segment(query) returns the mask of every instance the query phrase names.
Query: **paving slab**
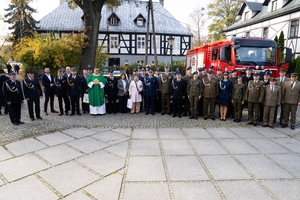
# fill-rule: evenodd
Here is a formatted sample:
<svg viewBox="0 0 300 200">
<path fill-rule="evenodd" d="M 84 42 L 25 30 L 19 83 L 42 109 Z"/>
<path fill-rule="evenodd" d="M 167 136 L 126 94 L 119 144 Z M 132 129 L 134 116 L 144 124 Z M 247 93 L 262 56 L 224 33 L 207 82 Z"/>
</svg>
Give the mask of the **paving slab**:
<svg viewBox="0 0 300 200">
<path fill-rule="evenodd" d="M 99 181 L 96 182 L 84 188 L 84 190 L 90 194 L 97 199 L 110 199 L 114 200 L 115 199 L 119 199 L 120 191 L 123 178 L 121 175 L 117 174 L 112 174 Z"/>
<path fill-rule="evenodd" d="M 277 130 L 287 135 L 292 136 L 296 136 L 298 134 L 299 136 L 299 130 L 300 132 L 299 127 L 295 127 L 297 128 L 295 130 L 291 130 L 289 125 L 287 128 L 274 128 Z"/>
<path fill-rule="evenodd" d="M 78 151 L 64 144 L 62 144 L 57 146 L 56 146 L 45 149 L 35 152 L 38 155 L 53 165 L 62 164 L 60 163 L 66 162 L 81 156 L 84 155 Z"/>
<path fill-rule="evenodd" d="M 69 142 L 66 144 L 84 153 L 89 153 L 105 148 L 109 146 L 109 145 L 101 141 L 94 139 L 90 137 L 86 137 L 73 141 Z"/>
<path fill-rule="evenodd" d="M 281 178 L 294 178 L 290 174 L 270 160 L 264 156 L 262 155 L 235 155 L 235 156 L 246 168 L 252 174 L 258 179 Z"/>
<path fill-rule="evenodd" d="M 124 168 L 125 164 L 125 159 L 123 159 L 107 152 L 102 150 L 95 152 L 77 159 L 77 161 L 83 164 L 89 168 L 99 173 L 104 176 L 105 176 L 123 168 Z"/>
<path fill-rule="evenodd" d="M 172 182 L 172 185 L 175 199 L 194 200 L 220 200 L 221 198 L 214 186 L 210 181 L 205 181 L 203 182 Z"/>
<path fill-rule="evenodd" d="M 157 129 L 151 128 L 147 129 L 134 129 L 133 134 L 133 139 L 157 139 L 157 135 L 156 130 Z"/>
<path fill-rule="evenodd" d="M 94 130 L 85 128 L 74 128 L 70 129 L 64 130 L 62 132 L 67 134 L 75 138 L 80 138 L 92 135 L 98 133 Z"/>
<path fill-rule="evenodd" d="M 144 200 L 169 200 L 170 198 L 168 187 L 167 183 L 126 183 L 125 188 L 124 196 L 124 200 L 131 200 L 135 199 Z"/>
<path fill-rule="evenodd" d="M 165 157 L 167 165 L 167 166 L 171 181 L 187 181 L 196 180 L 209 180 L 209 178 L 207 174 L 199 161 L 196 156 L 167 156 Z"/>
<path fill-rule="evenodd" d="M 60 144 L 74 140 L 76 139 L 74 138 L 69 136 L 63 133 L 59 132 L 54 132 L 56 133 L 52 133 L 45 135 L 36 137 L 36 139 L 37 139 L 50 146 L 52 146 Z"/>
<path fill-rule="evenodd" d="M 128 169 L 126 180 L 127 181 L 166 181 L 166 177 L 163 165 L 162 158 L 158 156 L 156 157 L 131 157 L 129 158 Z"/>
<path fill-rule="evenodd" d="M 237 181 L 218 181 L 217 183 L 227 199 L 234 200 L 241 200 L 258 199 L 269 200 L 273 199 L 258 183 L 252 180 L 247 181 L 241 180 Z"/>
<path fill-rule="evenodd" d="M 113 129 L 113 131 L 127 136 L 130 137 L 132 130 L 133 129 L 125 128 L 123 129 Z"/>
<path fill-rule="evenodd" d="M 1 146 L 0 147 L 0 161 L 8 159 L 14 157 L 12 155 Z"/>
<path fill-rule="evenodd" d="M 40 199 L 47 200 L 51 200 L 58 199 L 58 196 L 54 193 L 44 184 L 36 177 L 34 176 L 30 176 L 16 182 L 0 187 L 0 199 L 18 200 L 22 199 L 23 200 L 36 200 Z"/>
<path fill-rule="evenodd" d="M 182 130 L 186 135 L 188 138 L 195 139 L 201 139 L 212 138 L 212 135 L 208 133 L 205 129 L 201 128 L 183 128 Z"/>
<path fill-rule="evenodd" d="M 225 128 L 222 129 L 218 128 L 217 128 L 209 128 L 206 130 L 216 138 L 237 138 L 239 137 L 230 130 Z"/>
<path fill-rule="evenodd" d="M 230 129 L 237 135 L 241 138 L 260 138 L 264 137 L 264 136 L 258 133 L 249 127 L 238 127 L 234 128 L 228 128 Z"/>
<path fill-rule="evenodd" d="M 283 167 L 293 174 L 298 178 L 300 178 L 300 157 L 299 155 L 291 154 L 280 154 L 274 155 L 270 154 L 272 155 L 268 155 L 269 157 L 281 166 Z"/>
<path fill-rule="evenodd" d="M 261 153 L 253 147 L 247 143 L 242 139 L 219 139 L 218 141 L 232 154 L 252 154 Z"/>
<path fill-rule="evenodd" d="M 300 181 L 298 180 L 274 180 L 272 181 L 265 180 L 261 181 L 263 185 L 265 185 L 271 192 L 273 194 L 277 197 L 277 199 L 297 200 L 299 199 L 300 193 L 300 189 L 299 191 L 300 185 Z"/>
<path fill-rule="evenodd" d="M 0 178 L 0 186 L 3 185 L 4 185 L 4 183 Z"/>
<path fill-rule="evenodd" d="M 134 156 L 132 155 L 161 155 L 158 140 L 132 140 L 132 142 L 130 154 L 130 155 Z"/>
<path fill-rule="evenodd" d="M 265 137 L 272 138 L 282 138 L 280 137 L 285 138 L 289 136 L 281 132 L 276 129 L 272 129 L 268 127 L 263 128 L 259 127 L 253 127 L 252 129 L 257 132 L 261 134 Z"/>
<path fill-rule="evenodd" d="M 64 200 L 91 200 L 91 198 L 82 191 L 78 191 L 78 192 L 73 193 L 64 198 Z"/>
<path fill-rule="evenodd" d="M 77 190 L 82 188 L 95 181 L 100 179 L 100 177 L 72 162 L 71 162 L 60 165 L 39 173 L 39 174 L 42 178 L 59 192 L 63 195 L 65 196 Z"/>
<path fill-rule="evenodd" d="M 103 128 L 97 127 L 99 128 L 93 128 L 89 129 L 92 130 L 98 133 L 99 133 L 110 130 L 112 129 L 108 128 Z"/>
<path fill-rule="evenodd" d="M 290 151 L 283 147 L 266 138 L 263 138 L 259 139 L 247 139 L 245 140 L 257 149 L 262 153 L 290 153 Z"/>
<path fill-rule="evenodd" d="M 221 154 L 228 154 L 225 150 L 225 149 L 221 147 L 219 143 L 214 139 L 201 139 L 195 140 L 197 139 L 192 139 L 190 140 L 194 148 L 197 152 L 200 155 L 204 155 Z"/>
<path fill-rule="evenodd" d="M 180 129 L 176 128 L 177 129 L 173 128 L 159 128 L 161 129 L 157 129 L 159 130 L 160 138 L 163 139 L 185 139 L 185 138 L 182 131 Z"/>
<path fill-rule="evenodd" d="M 293 152 L 298 153 L 300 153 L 300 141 L 293 138 L 273 138 L 275 139 L 271 139 L 275 142 L 288 149 Z"/>
<path fill-rule="evenodd" d="M 213 156 L 203 156 L 201 157 L 204 163 L 215 180 L 224 180 L 228 179 L 232 180 L 239 179 L 251 179 L 251 176 L 229 155 L 217 155 Z"/>
<path fill-rule="evenodd" d="M 106 151 L 119 156 L 123 158 L 127 158 L 126 157 L 128 150 L 128 140 L 127 142 L 123 142 L 109 147 L 104 150 Z"/>
<path fill-rule="evenodd" d="M 17 156 L 22 155 L 27 153 L 36 151 L 37 150 L 42 149 L 47 147 L 46 145 L 40 142 L 33 138 L 29 138 L 31 139 L 27 139 L 20 141 L 16 142 L 6 145 L 7 150 L 8 149 Z"/>
<path fill-rule="evenodd" d="M 102 141 L 105 142 L 113 141 L 123 139 L 127 139 L 127 137 L 121 134 L 113 132 L 114 131 L 104 131 L 106 132 L 102 132 L 92 136 L 94 138 Z"/>
<path fill-rule="evenodd" d="M 0 162 L 0 173 L 10 182 L 30 175 L 50 167 L 45 163 L 36 157 L 32 155 L 28 154 L 25 155 Z"/>
<path fill-rule="evenodd" d="M 194 153 L 189 144 L 186 140 L 162 140 L 161 142 L 163 147 L 164 155 L 194 155 Z"/>
</svg>

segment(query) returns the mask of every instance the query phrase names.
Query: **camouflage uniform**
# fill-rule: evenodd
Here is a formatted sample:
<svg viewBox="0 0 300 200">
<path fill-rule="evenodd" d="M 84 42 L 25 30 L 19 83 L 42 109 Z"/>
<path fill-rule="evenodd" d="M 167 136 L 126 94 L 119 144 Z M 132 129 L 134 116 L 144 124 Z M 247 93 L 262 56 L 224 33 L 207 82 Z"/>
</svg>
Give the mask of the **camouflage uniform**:
<svg viewBox="0 0 300 200">
<path fill-rule="evenodd" d="M 241 84 L 236 83 L 235 85 L 234 83 L 232 94 L 232 98 L 234 110 L 234 115 L 236 123 L 237 122 L 239 122 L 242 116 L 243 105 L 242 102 L 244 101 L 245 91 L 245 86 L 242 82 Z"/>
<path fill-rule="evenodd" d="M 187 89 L 187 93 L 189 97 L 190 108 L 191 118 L 195 117 L 197 120 L 198 104 L 199 98 L 201 95 L 202 90 L 201 92 L 202 85 L 201 87 L 202 82 L 198 79 L 194 80 L 195 79 L 191 79 L 188 83 Z"/>
</svg>

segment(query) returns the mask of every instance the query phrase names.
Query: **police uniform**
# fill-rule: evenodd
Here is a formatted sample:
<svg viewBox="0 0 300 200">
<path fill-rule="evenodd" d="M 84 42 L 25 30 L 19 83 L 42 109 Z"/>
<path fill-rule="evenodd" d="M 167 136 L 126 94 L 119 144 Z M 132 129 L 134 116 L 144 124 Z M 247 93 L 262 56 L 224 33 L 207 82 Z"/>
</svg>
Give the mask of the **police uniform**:
<svg viewBox="0 0 300 200">
<path fill-rule="evenodd" d="M 190 119 L 194 118 L 197 119 L 198 117 L 198 103 L 201 97 L 202 82 L 197 78 L 196 81 L 193 77 L 193 79 L 189 80 L 187 87 L 187 91 L 188 97 L 190 104 Z M 194 72 L 193 75 L 197 74 L 197 72 Z"/>
<path fill-rule="evenodd" d="M 187 94 L 185 95 L 184 104 L 184 112 L 183 116 L 186 116 L 189 111 L 190 113 L 190 108 L 189 99 L 187 98 Z M 186 85 L 188 84 L 191 79 L 193 79 L 193 76 L 191 76 L 187 74 L 184 76 L 184 79 L 186 83 Z M 189 67 L 188 66 L 187 71 L 192 69 L 193 68 Z"/>
<path fill-rule="evenodd" d="M 173 102 L 173 106 L 172 104 L 173 109 L 173 113 L 172 117 L 175 117 L 178 113 L 178 117 L 181 118 L 183 101 L 185 99 L 186 95 L 186 88 L 187 90 L 186 82 L 183 78 L 179 79 L 175 78 L 172 80 L 171 87 L 171 95 Z M 175 72 L 178 73 L 182 74 L 181 73 L 180 71 Z"/>
<path fill-rule="evenodd" d="M 6 102 L 8 106 L 9 114 L 11 122 L 15 125 L 23 124 L 25 122 L 20 121 L 21 117 L 21 104 L 24 100 L 24 98 L 22 88 L 20 83 L 18 80 L 14 80 L 10 79 L 6 81 L 5 80 L 3 87 L 3 94 Z M 16 76 L 16 75 L 13 71 L 12 73 L 11 71 L 10 76 Z"/>
<path fill-rule="evenodd" d="M 154 115 L 155 109 L 155 99 L 156 95 L 158 92 L 158 82 L 156 77 L 152 75 L 150 76 L 151 75 L 144 77 L 143 85 L 143 89 L 145 94 L 146 106 L 145 111 L 146 109 L 146 115 L 150 113 L 148 112 L 151 111 L 151 114 Z M 148 71 L 151 73 L 153 73 L 153 71 L 151 70 Z"/>
<path fill-rule="evenodd" d="M 215 118 L 214 114 L 215 114 L 216 99 L 218 95 L 219 86 L 218 85 L 218 81 L 217 79 L 213 77 L 209 79 L 208 76 L 204 78 L 203 78 L 202 82 L 203 82 L 203 91 L 201 96 L 203 97 L 203 111 L 204 119 L 206 120 L 208 117 L 208 106 L 210 106 L 210 118 L 214 120 Z M 209 72 L 207 73 L 211 73 L 213 72 Z"/>
<path fill-rule="evenodd" d="M 158 83 L 158 88 L 159 88 L 157 93 L 156 96 L 155 108 L 156 112 L 161 112 L 162 110 L 162 106 L 161 104 L 162 100 L 161 87 L 160 82 L 161 82 L 160 78 L 161 80 L 160 72 L 160 68 L 157 68 L 156 70 L 157 74 L 156 72 L 156 76 Z"/>
<path fill-rule="evenodd" d="M 172 81 L 174 77 L 171 73 L 165 74 L 167 73 L 162 73 L 160 77 L 160 83 L 159 81 L 161 91 L 162 99 L 161 103 L 162 105 L 162 113 L 160 114 L 164 115 L 166 113 L 170 114 L 171 113 L 170 108 L 170 89 Z M 165 68 L 168 67 L 170 66 L 165 66 Z"/>
<path fill-rule="evenodd" d="M 256 126 L 259 119 L 260 108 L 260 104 L 263 102 L 264 92 L 263 82 L 259 80 L 256 81 L 252 80 L 248 83 L 247 89 L 246 87 L 245 99 L 248 103 L 248 118 L 249 120 L 248 125 L 252 125 Z M 255 76 L 259 76 L 259 74 L 255 74 Z"/>
<path fill-rule="evenodd" d="M 235 84 L 234 84 L 232 92 L 232 101 L 234 109 L 234 115 L 235 117 L 234 121 L 236 122 L 240 122 L 241 120 L 243 107 L 243 103 L 245 94 L 245 86 L 242 82 L 241 84 L 237 83 Z"/>
<path fill-rule="evenodd" d="M 29 115 L 32 121 L 33 119 L 34 121 L 34 115 L 33 104 L 35 104 L 35 110 L 36 118 L 38 119 L 42 119 L 40 115 L 40 97 L 44 96 L 43 95 L 41 87 L 37 78 L 32 77 L 34 78 L 27 77 L 27 78 L 23 80 L 23 90 L 26 101 L 27 100 Z M 32 74 L 34 73 L 30 70 L 26 73 L 28 74 Z"/>
<path fill-rule="evenodd" d="M 117 89 L 118 82 L 117 78 L 108 76 L 106 79 L 105 90 L 105 94 L 108 99 L 108 103 L 107 110 L 108 114 L 111 114 L 113 111 L 115 115 L 117 112 L 117 107 L 116 102 L 118 90 L 118 87 Z M 110 71 L 110 73 L 113 73 L 113 71 Z"/>
<path fill-rule="evenodd" d="M 59 76 L 54 78 L 55 90 L 55 94 L 57 95 L 59 106 L 60 114 L 59 114 L 60 116 L 63 115 L 63 105 L 62 101 L 64 101 L 65 107 L 65 113 L 67 116 L 70 109 L 70 101 L 68 97 L 67 90 L 68 85 L 67 84 L 67 80 L 66 76 Z"/>
<path fill-rule="evenodd" d="M 68 81 L 68 95 L 70 96 L 71 102 L 71 116 L 74 115 L 76 110 L 77 115 L 81 115 L 80 110 L 79 101 L 81 94 L 81 88 L 80 90 L 82 79 L 77 75 L 71 75 Z M 73 68 L 72 71 L 76 71 L 77 70 Z"/>
</svg>

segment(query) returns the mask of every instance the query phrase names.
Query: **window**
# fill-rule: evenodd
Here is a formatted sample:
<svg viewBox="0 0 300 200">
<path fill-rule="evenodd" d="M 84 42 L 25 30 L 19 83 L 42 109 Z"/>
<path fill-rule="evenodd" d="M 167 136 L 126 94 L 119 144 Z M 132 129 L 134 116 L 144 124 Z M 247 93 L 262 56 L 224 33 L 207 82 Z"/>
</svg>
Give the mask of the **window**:
<svg viewBox="0 0 300 200">
<path fill-rule="evenodd" d="M 137 18 L 137 26 L 144 26 L 144 19 L 142 18 Z"/>
<path fill-rule="evenodd" d="M 111 17 L 110 20 L 110 25 L 115 25 L 115 27 L 118 23 L 118 19 L 115 17 Z"/>
<path fill-rule="evenodd" d="M 246 36 L 249 37 L 250 37 L 250 32 L 246 32 Z"/>
<path fill-rule="evenodd" d="M 262 37 L 267 38 L 268 38 L 269 33 L 268 32 L 268 27 L 267 27 L 263 29 L 263 33 Z"/>
<path fill-rule="evenodd" d="M 218 49 L 214 49 L 212 53 L 212 60 L 217 60 L 218 53 Z"/>
<path fill-rule="evenodd" d="M 273 11 L 277 10 L 277 0 L 273 0 L 275 1 L 272 1 L 272 4 L 271 11 Z"/>
<path fill-rule="evenodd" d="M 114 36 L 111 36 L 110 39 L 110 47 L 111 49 L 115 49 L 118 48 L 118 37 Z"/>
<path fill-rule="evenodd" d="M 299 24 L 299 20 L 293 20 L 295 21 L 291 21 L 290 32 L 290 37 L 297 37 L 298 36 Z"/>
<path fill-rule="evenodd" d="M 174 41 L 173 50 L 180 50 L 180 37 L 175 37 Z"/>
<path fill-rule="evenodd" d="M 245 21 L 249 19 L 250 13 L 249 15 L 249 11 L 248 11 L 246 12 L 245 13 Z"/>
<path fill-rule="evenodd" d="M 145 36 L 138 36 L 137 39 L 137 48 L 140 49 L 145 49 Z"/>
</svg>

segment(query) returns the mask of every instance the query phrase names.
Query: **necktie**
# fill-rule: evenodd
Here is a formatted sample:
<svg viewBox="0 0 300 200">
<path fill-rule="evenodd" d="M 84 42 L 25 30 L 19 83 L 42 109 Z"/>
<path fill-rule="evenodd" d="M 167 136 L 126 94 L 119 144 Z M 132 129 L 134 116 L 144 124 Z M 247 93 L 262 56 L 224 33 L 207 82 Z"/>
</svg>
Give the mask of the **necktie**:
<svg viewBox="0 0 300 200">
<path fill-rule="evenodd" d="M 294 83 L 291 84 L 291 88 L 292 90 L 293 86 Z"/>
</svg>

